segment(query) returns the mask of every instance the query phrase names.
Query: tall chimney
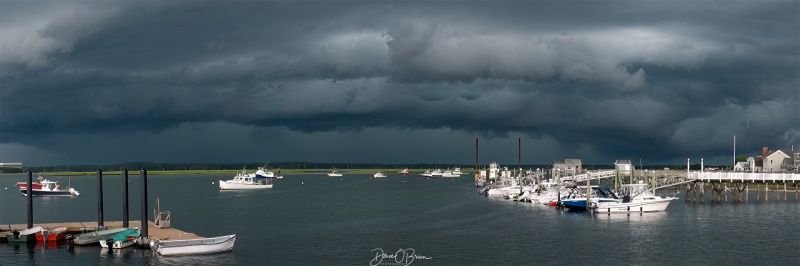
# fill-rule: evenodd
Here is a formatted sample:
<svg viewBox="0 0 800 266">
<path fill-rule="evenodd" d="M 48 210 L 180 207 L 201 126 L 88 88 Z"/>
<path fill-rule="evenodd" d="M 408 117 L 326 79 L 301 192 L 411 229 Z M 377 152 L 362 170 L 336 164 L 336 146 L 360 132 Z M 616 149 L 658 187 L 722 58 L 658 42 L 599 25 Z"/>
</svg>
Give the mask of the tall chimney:
<svg viewBox="0 0 800 266">
<path fill-rule="evenodd" d="M 763 147 L 762 150 L 762 159 L 766 159 L 766 158 L 768 154 L 768 147 Z"/>
</svg>

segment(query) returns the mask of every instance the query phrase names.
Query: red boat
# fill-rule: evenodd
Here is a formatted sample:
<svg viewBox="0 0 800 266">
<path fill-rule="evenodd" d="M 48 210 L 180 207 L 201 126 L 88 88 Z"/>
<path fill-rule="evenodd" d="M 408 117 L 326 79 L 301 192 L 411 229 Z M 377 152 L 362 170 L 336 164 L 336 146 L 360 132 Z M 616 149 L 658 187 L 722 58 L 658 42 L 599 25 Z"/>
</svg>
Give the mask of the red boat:
<svg viewBox="0 0 800 266">
<path fill-rule="evenodd" d="M 17 186 L 21 189 L 19 190 L 26 190 L 27 188 L 27 182 L 17 182 L 16 185 Z M 32 189 L 36 189 L 41 190 L 43 185 L 41 183 L 37 182 L 33 182 L 32 185 Z"/>
<path fill-rule="evenodd" d="M 50 241 L 61 241 L 66 239 L 67 232 L 67 228 L 65 227 L 59 227 L 49 230 L 43 230 L 37 233 L 36 232 L 36 237 L 37 241 L 43 241 L 41 242 Z"/>
<path fill-rule="evenodd" d="M 32 183 L 31 193 L 33 197 L 52 196 L 78 196 L 79 192 L 72 188 L 62 189 L 60 184 L 58 182 L 54 181 L 47 180 L 40 176 L 38 179 L 40 181 Z M 17 182 L 16 186 L 18 186 L 21 193 L 25 196 L 27 196 L 27 182 Z"/>
</svg>

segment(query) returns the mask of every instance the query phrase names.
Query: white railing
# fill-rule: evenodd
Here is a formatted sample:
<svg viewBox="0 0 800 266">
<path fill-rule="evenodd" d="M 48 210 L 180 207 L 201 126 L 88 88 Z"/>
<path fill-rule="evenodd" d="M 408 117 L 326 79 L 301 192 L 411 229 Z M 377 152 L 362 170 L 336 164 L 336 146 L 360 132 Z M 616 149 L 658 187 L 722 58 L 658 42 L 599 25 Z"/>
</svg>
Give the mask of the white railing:
<svg viewBox="0 0 800 266">
<path fill-rule="evenodd" d="M 689 172 L 688 179 L 699 181 L 704 181 L 708 182 L 713 181 L 726 181 L 730 182 L 737 181 L 743 182 L 747 181 L 756 182 L 796 182 L 800 181 L 800 174 L 796 173 L 747 173 L 725 172 Z"/>
</svg>

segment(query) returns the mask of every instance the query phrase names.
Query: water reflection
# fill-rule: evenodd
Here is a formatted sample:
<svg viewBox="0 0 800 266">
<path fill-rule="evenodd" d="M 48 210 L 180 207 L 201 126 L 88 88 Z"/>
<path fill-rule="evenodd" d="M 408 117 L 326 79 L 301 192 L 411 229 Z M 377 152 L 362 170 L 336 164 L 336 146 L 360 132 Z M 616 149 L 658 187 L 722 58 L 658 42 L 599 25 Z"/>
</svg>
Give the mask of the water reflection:
<svg viewBox="0 0 800 266">
<path fill-rule="evenodd" d="M 635 212 L 629 213 L 623 213 L 601 214 L 593 214 L 597 219 L 601 221 L 616 222 L 630 222 L 647 225 L 652 224 L 657 224 L 663 221 L 667 216 L 667 212 L 647 212 L 643 213 Z"/>
<path fill-rule="evenodd" d="M 156 264 L 181 265 L 227 265 L 236 263 L 234 253 L 232 252 L 225 252 L 227 253 L 210 254 L 206 255 L 186 256 L 179 256 L 171 257 L 159 256 L 155 257 Z"/>
</svg>

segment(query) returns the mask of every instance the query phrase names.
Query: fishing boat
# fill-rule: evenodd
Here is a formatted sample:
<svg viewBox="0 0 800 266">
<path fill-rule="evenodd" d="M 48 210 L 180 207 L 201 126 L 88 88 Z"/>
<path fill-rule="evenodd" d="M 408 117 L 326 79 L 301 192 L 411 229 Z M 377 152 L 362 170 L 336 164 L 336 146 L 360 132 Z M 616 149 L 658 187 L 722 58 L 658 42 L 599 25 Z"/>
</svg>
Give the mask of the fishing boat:
<svg viewBox="0 0 800 266">
<path fill-rule="evenodd" d="M 409 172 L 408 168 L 406 168 L 402 170 L 398 173 L 404 175 L 410 174 L 409 173 Z"/>
<path fill-rule="evenodd" d="M 197 255 L 204 254 L 209 254 L 230 251 L 234 248 L 236 234 L 211 238 L 196 239 L 188 240 L 181 240 L 163 241 L 155 240 L 150 243 L 150 247 L 158 253 L 163 256 Z"/>
<path fill-rule="evenodd" d="M 387 177 L 386 175 L 379 171 L 373 175 L 373 178 L 382 178 Z"/>
<path fill-rule="evenodd" d="M 283 177 L 284 176 L 280 175 L 280 171 L 279 169 L 277 173 L 273 171 L 267 170 L 266 167 L 259 167 L 255 174 L 254 175 L 255 178 L 271 178 L 282 179 Z"/>
<path fill-rule="evenodd" d="M 463 174 L 464 174 L 461 170 L 461 168 L 460 167 L 456 167 L 452 172 L 452 174 L 456 175 L 460 175 L 459 176 Z"/>
<path fill-rule="evenodd" d="M 99 241 L 101 247 L 106 248 L 120 249 L 131 246 L 136 243 L 137 239 L 140 235 L 140 231 L 138 228 L 134 228 L 111 235 L 108 239 L 102 240 Z"/>
<path fill-rule="evenodd" d="M 36 197 L 53 196 L 77 196 L 81 194 L 76 190 L 74 188 L 62 189 L 60 184 L 56 181 L 51 181 L 39 176 L 38 181 L 33 183 L 32 182 L 31 191 L 32 196 Z M 25 196 L 27 196 L 27 182 L 17 182 L 16 186 L 18 186 L 21 193 Z"/>
<path fill-rule="evenodd" d="M 455 177 L 460 177 L 460 175 L 458 174 L 456 174 L 452 171 L 451 171 L 448 170 L 441 173 L 441 177 L 446 177 L 450 178 Z"/>
<path fill-rule="evenodd" d="M 598 213 L 616 213 L 639 212 L 654 212 L 665 211 L 671 201 L 678 198 L 671 195 L 664 197 L 653 194 L 646 184 L 627 184 L 622 186 L 621 193 L 623 196 L 621 202 L 604 202 L 592 203 L 591 207 Z"/>
<path fill-rule="evenodd" d="M 36 242 L 36 234 L 44 229 L 39 226 L 19 231 L 17 230 L 8 233 L 6 236 L 8 242 Z"/>
<path fill-rule="evenodd" d="M 332 171 L 333 172 L 327 173 L 327 176 L 332 177 L 341 177 L 344 175 L 340 173 L 334 168 Z"/>
<path fill-rule="evenodd" d="M 50 241 L 58 241 L 65 240 L 66 238 L 67 232 L 67 228 L 65 227 L 59 227 L 49 230 L 43 230 L 39 232 L 36 233 L 36 237 L 37 241 L 47 242 Z"/>
<path fill-rule="evenodd" d="M 106 240 L 110 236 L 128 230 L 128 228 L 118 228 L 114 229 L 101 230 L 72 236 L 67 236 L 67 240 L 70 244 L 83 245 L 87 245 L 99 242 L 101 240 Z"/>
<path fill-rule="evenodd" d="M 246 190 L 261 189 L 272 188 L 273 186 L 271 178 L 259 178 L 257 174 L 248 174 L 244 171 L 237 174 L 233 179 L 229 180 L 219 180 L 219 188 L 222 190 Z"/>
<path fill-rule="evenodd" d="M 436 177 L 441 177 L 442 175 L 440 169 L 438 169 L 431 171 L 432 170 L 427 170 L 423 173 L 419 174 L 422 176 L 431 178 L 431 177 L 435 178 Z"/>
</svg>

